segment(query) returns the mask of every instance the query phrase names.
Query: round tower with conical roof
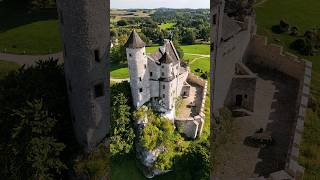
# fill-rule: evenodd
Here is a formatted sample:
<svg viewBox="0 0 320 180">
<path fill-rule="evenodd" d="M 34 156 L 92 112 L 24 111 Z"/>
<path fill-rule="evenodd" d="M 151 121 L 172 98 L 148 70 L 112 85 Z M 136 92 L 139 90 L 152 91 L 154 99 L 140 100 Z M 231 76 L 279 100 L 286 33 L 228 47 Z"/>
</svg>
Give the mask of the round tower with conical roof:
<svg viewBox="0 0 320 180">
<path fill-rule="evenodd" d="M 148 67 L 148 60 L 145 47 L 145 42 L 143 41 L 135 30 L 133 30 L 128 39 L 128 40 L 125 45 L 128 63 L 130 78 L 131 94 L 132 92 L 133 103 L 136 108 L 138 108 L 150 100 L 150 87 L 149 83 L 150 77 Z"/>
<path fill-rule="evenodd" d="M 109 79 L 107 71 L 107 59 L 110 39 L 108 31 L 109 27 L 109 0 L 104 1 L 100 0 L 57 0 L 57 6 L 60 22 L 61 37 L 63 44 L 65 77 L 67 82 L 69 99 L 71 116 L 73 123 L 76 138 L 83 147 L 85 151 L 90 151 L 95 148 L 97 144 L 104 140 L 109 132 L 109 124 L 108 111 L 108 91 L 107 84 L 109 84 Z"/>
</svg>

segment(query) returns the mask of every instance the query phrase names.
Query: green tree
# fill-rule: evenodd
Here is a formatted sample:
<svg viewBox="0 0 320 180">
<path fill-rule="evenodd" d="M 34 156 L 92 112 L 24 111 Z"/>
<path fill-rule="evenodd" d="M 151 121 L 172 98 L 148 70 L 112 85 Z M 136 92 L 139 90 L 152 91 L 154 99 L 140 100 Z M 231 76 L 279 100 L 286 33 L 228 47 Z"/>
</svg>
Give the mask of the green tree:
<svg viewBox="0 0 320 180">
<path fill-rule="evenodd" d="M 11 146 L 14 156 L 12 160 L 15 165 L 13 170 L 15 178 L 26 178 L 43 180 L 50 179 L 54 179 L 55 175 L 60 174 L 62 169 L 66 169 L 66 165 L 60 160 L 60 154 L 65 147 L 63 143 L 58 142 L 52 135 L 57 121 L 45 108 L 41 100 L 36 100 L 32 102 L 27 102 L 26 106 L 16 111 L 14 114 L 20 121 L 17 126 L 13 129 Z"/>
<path fill-rule="evenodd" d="M 30 102 L 34 103 L 34 99 L 42 99 L 43 108 L 48 112 L 50 118 L 54 118 L 56 122 L 50 133 L 50 137 L 43 134 L 33 141 L 34 147 L 42 145 L 44 147 L 54 144 L 55 138 L 57 142 L 62 142 L 66 146 L 56 157 L 61 160 L 65 164 L 73 158 L 79 148 L 74 136 L 71 118 L 70 117 L 67 90 L 63 68 L 63 64 L 58 64 L 58 60 L 49 59 L 45 61 L 39 60 L 35 65 L 27 67 L 22 67 L 18 70 L 10 73 L 0 80 L 0 165 L 0 176 L 4 179 L 11 179 L 20 175 L 16 173 L 17 170 L 30 169 L 32 165 L 32 163 L 19 163 L 15 161 L 20 159 L 13 154 L 16 153 L 21 154 L 23 149 L 18 146 L 17 139 L 13 140 L 12 135 L 16 128 L 21 125 L 21 118 L 15 114 L 14 110 L 21 110 L 27 107 L 26 102 Z M 63 178 L 64 173 L 54 178 Z M 15 143 L 15 150 L 13 150 L 13 143 Z M 30 176 L 24 176 L 25 179 Z"/>
<path fill-rule="evenodd" d="M 210 155 L 209 151 L 210 147 L 209 142 L 205 142 L 201 143 L 192 143 L 189 147 L 187 151 L 178 159 L 177 166 L 177 170 L 181 172 L 180 175 L 182 176 L 186 176 L 186 178 L 191 179 L 208 180 L 210 179 L 210 172 L 211 168 L 210 163 Z"/>
<path fill-rule="evenodd" d="M 111 48 L 110 53 L 110 57 L 112 65 L 113 64 L 117 64 L 115 65 L 125 63 L 127 60 L 126 54 L 126 50 L 124 46 L 123 45 L 119 45 L 117 46 L 113 46 L 115 47 Z"/>
<path fill-rule="evenodd" d="M 185 44 L 194 44 L 196 37 L 196 35 L 193 29 L 189 28 L 183 33 L 182 38 L 182 43 Z"/>
<path fill-rule="evenodd" d="M 128 25 L 128 22 L 126 20 L 122 19 L 118 21 L 117 24 L 119 26 L 124 26 Z"/>
<path fill-rule="evenodd" d="M 112 156 L 117 156 L 127 154 L 131 152 L 133 148 L 134 134 L 134 133 L 131 122 L 130 121 L 130 108 L 127 103 L 127 99 L 123 93 L 121 93 L 111 98 L 113 99 L 112 100 L 111 111 L 111 127 L 112 131 L 110 141 L 111 139 L 110 146 L 110 151 Z"/>
</svg>

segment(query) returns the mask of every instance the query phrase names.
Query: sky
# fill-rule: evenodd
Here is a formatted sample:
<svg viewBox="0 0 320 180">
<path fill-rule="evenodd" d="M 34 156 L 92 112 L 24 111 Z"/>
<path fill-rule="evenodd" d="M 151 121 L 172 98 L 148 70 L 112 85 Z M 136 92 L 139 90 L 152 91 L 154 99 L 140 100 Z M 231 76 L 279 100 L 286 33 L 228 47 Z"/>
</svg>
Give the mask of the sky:
<svg viewBox="0 0 320 180">
<path fill-rule="evenodd" d="M 210 0 L 110 0 L 112 10 L 113 9 L 151 9 L 163 7 L 170 8 L 193 8 L 191 9 L 204 8 L 209 9 L 210 7 Z"/>
</svg>

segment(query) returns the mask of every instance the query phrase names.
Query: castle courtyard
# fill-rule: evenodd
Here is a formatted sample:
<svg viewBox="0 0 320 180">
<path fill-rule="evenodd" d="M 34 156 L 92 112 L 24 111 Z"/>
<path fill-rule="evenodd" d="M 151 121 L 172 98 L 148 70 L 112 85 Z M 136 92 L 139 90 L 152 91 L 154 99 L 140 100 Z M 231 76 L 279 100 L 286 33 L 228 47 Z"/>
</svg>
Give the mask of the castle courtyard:
<svg viewBox="0 0 320 180">
<path fill-rule="evenodd" d="M 193 117 L 199 114 L 201 106 L 202 101 L 203 87 L 200 86 L 193 83 L 189 83 L 191 87 L 190 88 L 189 96 L 182 99 L 182 103 L 178 111 L 177 116 L 180 118 L 184 118 Z"/>
<path fill-rule="evenodd" d="M 294 123 L 298 84 L 295 80 L 276 72 L 263 70 L 259 69 L 259 72 L 256 86 L 254 112 L 249 116 L 239 117 L 235 118 L 233 124 L 232 135 L 226 144 L 220 145 L 216 154 L 217 162 L 215 169 L 215 177 L 226 180 L 241 179 L 263 176 L 267 177 L 271 173 L 284 169 L 288 151 L 290 139 Z M 253 135 L 260 128 L 271 133 L 272 138 L 274 139 L 275 143 L 264 148 L 260 148 L 251 146 L 246 143 L 249 136 Z"/>
</svg>

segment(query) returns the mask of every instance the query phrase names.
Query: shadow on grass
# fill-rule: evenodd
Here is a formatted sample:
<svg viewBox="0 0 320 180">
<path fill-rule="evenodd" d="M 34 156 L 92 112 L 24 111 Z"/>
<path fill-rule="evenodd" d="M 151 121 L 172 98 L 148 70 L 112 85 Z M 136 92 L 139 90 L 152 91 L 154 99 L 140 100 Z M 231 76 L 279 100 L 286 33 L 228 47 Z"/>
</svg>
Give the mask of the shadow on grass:
<svg viewBox="0 0 320 180">
<path fill-rule="evenodd" d="M 57 12 L 56 8 L 51 8 L 34 11 L 30 11 L 30 8 L 29 8 L 27 3 L 19 1 L 20 0 L 6 0 L 2 2 L 0 2 L 0 20 L 1 24 L 0 29 L 0 33 L 6 31 L 10 29 L 29 24 L 34 22 L 48 20 L 54 20 L 58 19 Z"/>
<path fill-rule="evenodd" d="M 279 25 L 275 25 L 271 27 L 272 32 L 278 34 L 284 33 L 283 32 L 281 29 Z"/>
</svg>

